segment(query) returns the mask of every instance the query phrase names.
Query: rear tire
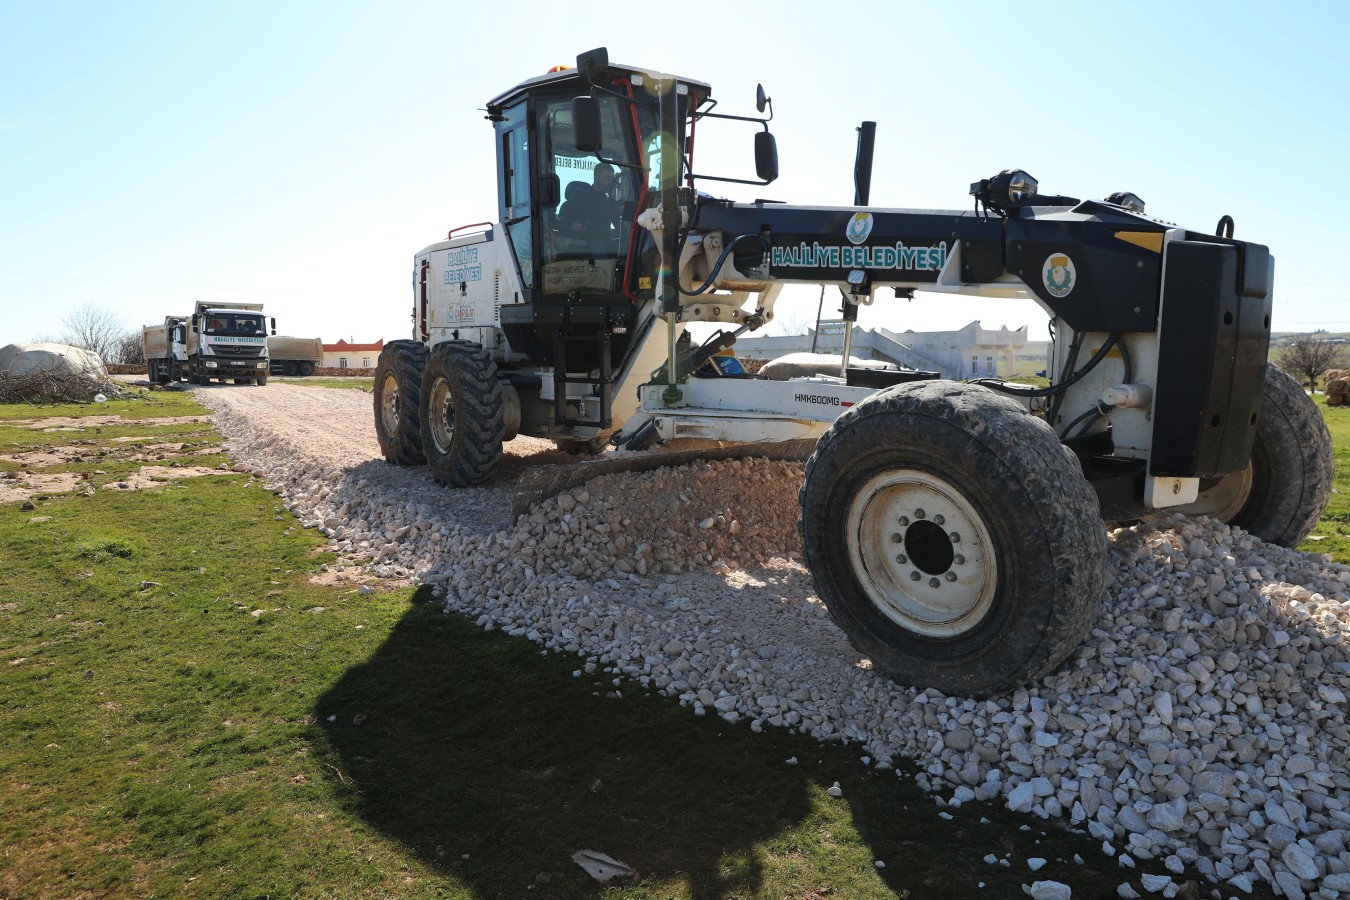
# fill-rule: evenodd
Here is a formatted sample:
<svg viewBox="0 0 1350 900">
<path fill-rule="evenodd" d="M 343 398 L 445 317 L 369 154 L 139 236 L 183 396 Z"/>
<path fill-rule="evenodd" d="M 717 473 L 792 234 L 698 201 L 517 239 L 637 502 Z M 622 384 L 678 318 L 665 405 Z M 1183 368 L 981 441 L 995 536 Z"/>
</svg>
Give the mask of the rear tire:
<svg viewBox="0 0 1350 900">
<path fill-rule="evenodd" d="M 425 462 L 421 440 L 420 398 L 422 378 L 428 354 L 426 346 L 414 340 L 397 340 L 389 343 L 383 348 L 376 367 L 373 391 L 376 435 L 384 458 L 394 465 L 417 465 Z"/>
<path fill-rule="evenodd" d="M 297 373 L 297 367 L 295 361 L 286 361 L 283 365 L 283 374 L 287 376 L 295 376 Z"/>
<path fill-rule="evenodd" d="M 422 447 L 429 467 L 438 481 L 449 486 L 462 487 L 483 483 L 491 477 L 501 457 L 505 430 L 502 393 L 492 358 L 481 346 L 467 341 L 445 341 L 432 348 L 422 377 Z"/>
<path fill-rule="evenodd" d="M 301 364 L 299 374 L 303 376 L 310 376 L 314 374 L 315 367 L 313 363 L 307 362 Z"/>
<path fill-rule="evenodd" d="M 1011 400 L 976 386 L 934 381 L 903 384 L 878 392 L 840 417 L 820 440 L 805 469 L 799 526 L 816 590 L 853 645 L 870 657 L 876 668 L 900 682 L 965 696 L 1001 693 L 1048 674 L 1076 650 L 1096 618 L 1102 594 L 1107 541 L 1098 501 L 1077 460 L 1048 425 Z"/>
<path fill-rule="evenodd" d="M 1334 483 L 1334 456 L 1330 434 L 1320 410 L 1295 379 L 1272 365 L 1267 366 L 1263 390 L 1263 401 L 1258 417 L 1250 465 L 1244 472 L 1226 476 L 1204 490 L 1200 502 L 1175 510 L 1190 515 L 1209 515 L 1244 530 L 1265 541 L 1290 548 L 1297 546 L 1309 535 L 1324 511 Z"/>
</svg>

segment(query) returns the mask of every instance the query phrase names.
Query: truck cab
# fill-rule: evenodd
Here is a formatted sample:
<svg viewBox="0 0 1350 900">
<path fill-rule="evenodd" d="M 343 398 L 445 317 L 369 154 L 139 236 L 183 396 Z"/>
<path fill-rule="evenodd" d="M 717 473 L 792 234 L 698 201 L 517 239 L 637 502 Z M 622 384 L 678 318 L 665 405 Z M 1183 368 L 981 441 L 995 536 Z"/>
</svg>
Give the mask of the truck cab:
<svg viewBox="0 0 1350 900">
<path fill-rule="evenodd" d="M 266 383 L 268 372 L 267 334 L 269 321 L 263 316 L 261 304 L 249 304 L 230 307 L 210 305 L 198 302 L 190 321 L 186 345 L 188 382 L 195 384 L 207 384 L 214 377 L 222 382 L 232 378 L 237 383 L 255 382 L 260 385 Z M 271 320 L 271 331 L 275 334 L 275 320 Z"/>
</svg>

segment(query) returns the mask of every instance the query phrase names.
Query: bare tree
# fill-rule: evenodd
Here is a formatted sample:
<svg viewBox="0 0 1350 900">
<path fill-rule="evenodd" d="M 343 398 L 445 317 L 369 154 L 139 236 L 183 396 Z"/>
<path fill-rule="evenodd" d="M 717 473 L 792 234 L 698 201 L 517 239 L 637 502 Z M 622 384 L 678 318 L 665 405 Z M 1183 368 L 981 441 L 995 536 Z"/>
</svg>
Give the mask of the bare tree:
<svg viewBox="0 0 1350 900">
<path fill-rule="evenodd" d="M 62 318 L 62 323 L 65 329 L 64 342 L 95 353 L 106 361 L 115 353 L 117 343 L 122 336 L 126 327 L 125 322 L 115 312 L 88 301 Z"/>
<path fill-rule="evenodd" d="M 128 331 L 116 339 L 112 353 L 112 358 L 105 361 L 121 365 L 141 365 L 145 364 L 143 333 L 139 331 Z"/>
<path fill-rule="evenodd" d="M 1284 349 L 1277 362 L 1280 368 L 1308 384 L 1310 390 L 1315 390 L 1318 377 L 1328 369 L 1346 367 L 1344 345 L 1336 344 L 1312 334 L 1304 334 L 1293 337 Z"/>
</svg>

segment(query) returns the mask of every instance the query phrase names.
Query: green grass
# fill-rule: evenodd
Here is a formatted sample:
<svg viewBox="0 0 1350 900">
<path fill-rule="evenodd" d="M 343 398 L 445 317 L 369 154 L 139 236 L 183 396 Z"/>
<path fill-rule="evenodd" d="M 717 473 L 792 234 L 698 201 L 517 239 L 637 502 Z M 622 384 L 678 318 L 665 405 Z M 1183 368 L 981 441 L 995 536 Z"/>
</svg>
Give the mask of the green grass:
<svg viewBox="0 0 1350 900">
<path fill-rule="evenodd" d="M 1309 537 L 1298 549 L 1305 551 L 1328 554 L 1337 562 L 1350 563 L 1350 406 L 1326 407 L 1324 395 L 1318 394 L 1315 399 L 1323 414 L 1331 435 L 1335 456 L 1335 477 L 1332 494 L 1325 512 Z"/>
<path fill-rule="evenodd" d="M 282 377 L 274 376 L 269 379 L 269 383 L 279 383 L 313 387 L 344 388 L 357 389 L 369 392 L 373 390 L 373 377 L 367 376 L 336 377 L 320 376 L 298 377 Z"/>
<path fill-rule="evenodd" d="M 246 476 L 223 474 L 143 491 L 53 495 L 29 511 L 0 506 L 0 511 L 0 819 L 0 897 L 685 897 L 977 897 L 1021 896 L 1028 856 L 1051 860 L 1036 877 L 1070 880 L 1082 896 L 1111 896 L 1124 875 L 1094 842 L 992 806 L 967 805 L 947 819 L 911 779 L 862 765 L 856 749 L 779 731 L 757 735 L 623 683 L 621 699 L 606 676 L 572 677 L 582 663 L 442 613 L 410 588 L 363 597 L 349 586 L 317 587 L 307 578 L 330 559 L 316 533 L 298 528 L 277 497 Z M 581 848 L 604 852 L 636 868 L 640 877 L 602 888 L 569 859 Z M 112 446 L 97 432 L 53 432 L 83 448 Z M 989 866 L 980 860 L 987 853 L 1012 854 L 1013 868 Z M 201 413 L 177 396 L 161 415 Z M 842 800 L 825 794 L 835 780 L 845 788 Z M 144 424 L 147 439 L 169 426 Z"/>
</svg>

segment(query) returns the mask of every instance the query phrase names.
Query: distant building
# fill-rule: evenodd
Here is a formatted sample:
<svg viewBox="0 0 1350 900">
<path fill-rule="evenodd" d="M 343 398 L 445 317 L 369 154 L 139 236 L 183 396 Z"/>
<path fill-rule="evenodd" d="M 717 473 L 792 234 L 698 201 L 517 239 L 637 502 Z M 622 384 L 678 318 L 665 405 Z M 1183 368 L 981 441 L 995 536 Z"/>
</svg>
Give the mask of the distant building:
<svg viewBox="0 0 1350 900">
<path fill-rule="evenodd" d="M 333 344 L 323 343 L 324 366 L 333 368 L 374 369 L 384 344 L 383 338 L 373 343 L 357 343 L 340 340 Z"/>
<path fill-rule="evenodd" d="M 1025 363 L 1037 362 L 1031 370 L 1045 369 L 1048 341 L 1027 341 L 1027 328 L 1009 329 L 1005 326 L 995 330 L 983 328 L 978 320 L 956 331 L 897 333 L 881 327 L 865 328 L 854 326 L 850 355 L 860 358 L 880 360 L 915 369 L 939 372 L 943 378 L 964 379 L 991 376 L 1010 377 L 1018 372 L 1019 353 Z M 838 355 L 842 352 L 845 323 L 841 320 L 819 322 L 819 329 L 809 329 L 806 335 L 787 336 L 741 337 L 735 344 L 736 354 L 749 358 L 772 359 L 791 353 L 806 351 Z"/>
</svg>

